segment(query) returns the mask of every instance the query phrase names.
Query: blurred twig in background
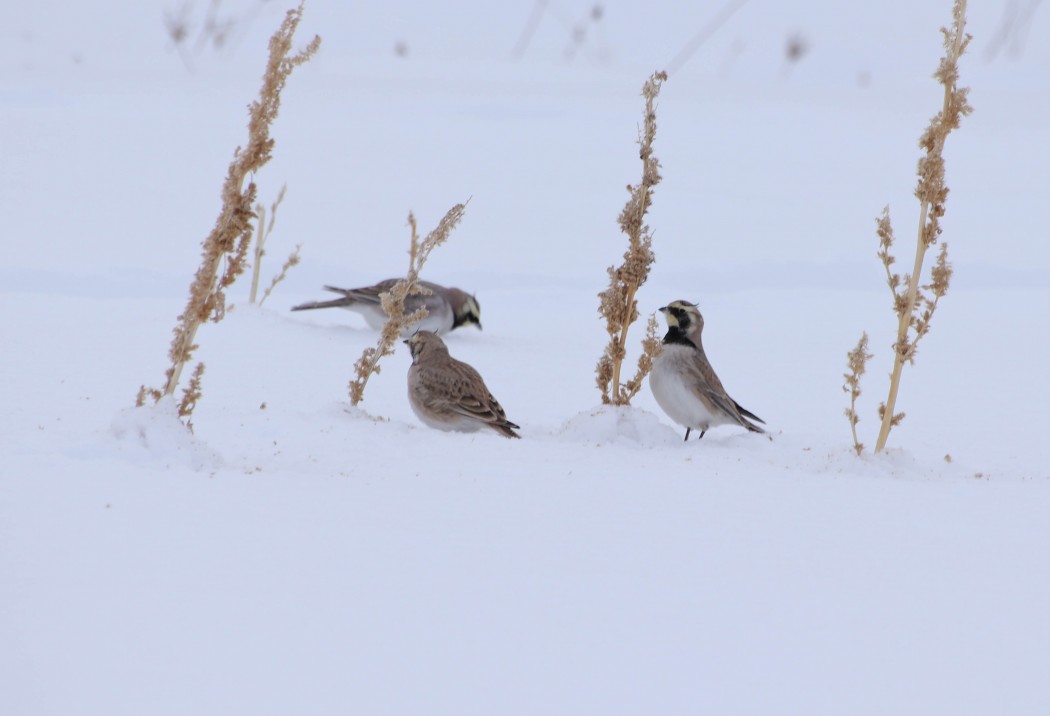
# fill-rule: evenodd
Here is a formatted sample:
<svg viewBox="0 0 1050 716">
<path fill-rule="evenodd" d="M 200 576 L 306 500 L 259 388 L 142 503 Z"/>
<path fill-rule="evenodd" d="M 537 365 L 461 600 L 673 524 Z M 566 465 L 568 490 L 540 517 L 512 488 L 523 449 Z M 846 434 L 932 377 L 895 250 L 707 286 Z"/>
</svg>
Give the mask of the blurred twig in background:
<svg viewBox="0 0 1050 716">
<path fill-rule="evenodd" d="M 208 46 L 217 51 L 230 45 L 232 37 L 249 26 L 261 9 L 269 0 L 253 0 L 247 9 L 241 11 L 229 10 L 223 13 L 223 0 L 210 0 L 202 18 L 195 17 L 195 3 L 191 0 L 183 0 L 175 9 L 164 10 L 164 26 L 169 38 L 174 45 L 187 69 L 193 71 L 191 56 L 199 54 Z"/>
<path fill-rule="evenodd" d="M 600 32 L 601 22 L 605 13 L 604 7 L 597 3 L 592 6 L 584 18 L 574 22 L 563 15 L 547 0 L 536 0 L 520 36 L 511 53 L 512 59 L 517 60 L 523 56 L 532 42 L 539 27 L 544 14 L 549 13 L 562 27 L 569 37 L 563 53 L 565 60 L 573 60 L 578 54 L 589 51 L 595 60 L 604 61 L 609 53 L 600 45 L 588 41 L 591 36 Z"/>
<path fill-rule="evenodd" d="M 987 60 L 994 60 L 1005 48 L 1008 55 L 1015 60 L 1023 55 L 1034 15 L 1042 0 L 1008 0 L 1003 7 L 1003 15 L 998 29 L 987 44 L 985 55 Z"/>
<path fill-rule="evenodd" d="M 711 37 L 742 7 L 746 4 L 748 0 L 732 0 L 722 6 L 712 19 L 695 34 L 690 40 L 674 57 L 667 65 L 666 73 L 672 75 L 679 70 L 706 41 Z"/>
</svg>

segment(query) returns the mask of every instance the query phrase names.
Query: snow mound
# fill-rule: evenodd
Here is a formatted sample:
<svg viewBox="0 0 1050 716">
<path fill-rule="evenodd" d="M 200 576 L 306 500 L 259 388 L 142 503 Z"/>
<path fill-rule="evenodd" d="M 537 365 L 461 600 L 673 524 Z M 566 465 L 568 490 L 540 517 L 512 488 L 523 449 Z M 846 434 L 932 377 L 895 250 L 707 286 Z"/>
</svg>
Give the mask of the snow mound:
<svg viewBox="0 0 1050 716">
<path fill-rule="evenodd" d="M 627 406 L 615 406 L 601 405 L 580 413 L 566 421 L 554 435 L 567 441 L 601 444 L 606 443 L 632 444 L 649 447 L 679 443 L 681 439 L 672 428 L 662 423 L 656 415 L 644 410 Z"/>
<path fill-rule="evenodd" d="M 197 471 L 217 469 L 223 466 L 223 458 L 205 443 L 197 439 L 179 418 L 177 407 L 169 396 L 155 405 L 124 409 L 116 415 L 111 424 L 111 431 L 114 437 L 123 444 L 129 446 L 136 455 L 153 463 L 163 462 L 170 466 L 189 467 Z"/>
</svg>

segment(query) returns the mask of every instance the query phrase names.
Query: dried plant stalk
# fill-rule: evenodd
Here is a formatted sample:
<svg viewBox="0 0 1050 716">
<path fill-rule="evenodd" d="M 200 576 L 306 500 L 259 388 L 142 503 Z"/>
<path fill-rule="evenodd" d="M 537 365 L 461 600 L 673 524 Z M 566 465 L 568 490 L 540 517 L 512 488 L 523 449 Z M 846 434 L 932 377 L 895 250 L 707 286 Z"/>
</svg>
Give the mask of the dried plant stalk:
<svg viewBox="0 0 1050 716">
<path fill-rule="evenodd" d="M 190 297 L 175 329 L 169 354 L 172 364 L 166 373 L 163 392 L 145 388 L 139 392 L 139 399 L 174 394 L 183 370 L 198 346 L 194 343 L 198 328 L 206 320 L 220 321 L 225 312 L 225 291 L 245 269 L 246 258 L 253 232 L 251 220 L 255 215 L 252 208 L 256 195 L 256 184 L 251 180 L 244 189 L 246 179 L 271 160 L 274 143 L 268 131 L 279 110 L 281 92 L 292 71 L 312 57 L 320 46 L 320 38 L 315 36 L 305 49 L 296 54 L 291 54 L 293 36 L 302 18 L 303 1 L 297 8 L 290 10 L 269 43 L 269 57 L 258 99 L 249 106 L 249 138 L 247 146 L 236 150 L 222 188 L 223 207 L 213 229 L 202 245 L 202 260 L 190 288 Z M 187 404 L 192 411 L 195 399 Z"/>
<path fill-rule="evenodd" d="M 198 363 L 193 372 L 189 384 L 184 390 L 182 399 L 178 407 L 178 413 L 179 417 L 187 419 L 187 426 L 192 432 L 192 422 L 190 418 L 196 405 L 202 394 L 201 382 L 205 367 L 205 363 Z"/>
<path fill-rule="evenodd" d="M 936 243 L 941 232 L 940 219 L 944 214 L 948 190 L 945 184 L 943 149 L 947 137 L 972 110 L 967 101 L 968 89 L 958 87 L 958 61 L 972 37 L 964 32 L 966 21 L 966 0 L 956 0 L 953 9 L 953 22 L 951 28 L 942 28 L 945 51 L 935 75 L 944 88 L 943 106 L 922 135 L 919 144 L 925 152 L 918 165 L 918 180 L 915 193 L 920 202 L 920 211 L 916 249 L 911 273 L 902 277 L 893 273 L 891 267 L 895 260 L 889 252 L 894 242 L 887 209 L 878 223 L 880 242 L 879 256 L 885 266 L 890 287 L 894 297 L 894 310 L 898 317 L 898 331 L 894 346 L 894 363 L 887 400 L 880 407 L 881 426 L 875 449 L 877 453 L 884 449 L 891 429 L 903 419 L 903 413 L 894 413 L 903 365 L 914 361 L 918 341 L 928 332 L 931 318 L 940 299 L 947 291 L 952 273 L 947 257 L 947 246 L 943 244 L 932 272 L 930 283 L 922 287 L 919 283 L 927 250 Z"/>
<path fill-rule="evenodd" d="M 269 223 L 266 222 L 266 208 L 260 203 L 255 205 L 255 211 L 258 218 L 258 226 L 253 254 L 252 273 L 252 280 L 249 295 L 249 303 L 256 304 L 260 276 L 261 272 L 262 259 L 265 255 L 265 246 L 274 228 L 277 210 L 285 196 L 287 188 L 286 183 L 281 189 L 277 197 L 271 205 Z M 271 289 L 277 282 L 276 278 L 271 284 Z M 297 256 L 298 250 L 298 245 L 295 253 Z M 284 276 L 284 270 L 280 278 Z"/>
<path fill-rule="evenodd" d="M 652 369 L 653 361 L 662 353 L 662 340 L 659 333 L 659 325 L 655 314 L 650 314 L 646 329 L 646 336 L 642 343 L 643 352 L 639 357 L 635 375 L 624 384 L 624 391 L 627 405 L 638 392 L 644 383 L 644 379 Z"/>
<path fill-rule="evenodd" d="M 627 235 L 629 243 L 622 266 L 608 268 L 610 286 L 598 295 L 600 300 L 598 311 L 605 321 L 610 340 L 596 367 L 597 384 L 604 404 L 628 405 L 651 366 L 653 355 L 650 351 L 645 354 L 649 359 L 639 361 L 639 371 L 628 385 L 620 384 L 621 365 L 626 355 L 626 340 L 628 328 L 638 317 L 636 291 L 647 279 L 650 268 L 655 259 L 652 249 L 652 233 L 644 218 L 651 204 L 654 187 L 662 179 L 659 173 L 660 163 L 654 155 L 652 146 L 656 131 L 655 103 L 662 84 L 668 78 L 665 72 L 659 72 L 652 75 L 643 87 L 642 95 L 645 99 L 644 125 L 638 140 L 643 168 L 642 180 L 638 186 L 627 186 L 630 197 L 619 217 L 620 229 Z"/>
<path fill-rule="evenodd" d="M 864 446 L 859 440 L 857 435 L 856 426 L 859 421 L 859 417 L 856 411 L 856 400 L 861 395 L 860 380 L 866 369 L 866 361 L 873 356 L 868 351 L 868 336 L 865 331 L 854 349 L 847 354 L 849 372 L 844 374 L 845 381 L 842 387 L 844 392 L 850 393 L 850 406 L 845 410 L 845 414 L 850 423 L 854 450 L 858 456 L 863 452 Z"/>
<path fill-rule="evenodd" d="M 301 258 L 300 256 L 301 244 L 297 244 L 295 248 L 285 261 L 279 273 L 272 279 L 270 284 L 264 292 L 259 301 L 260 307 L 270 295 L 275 286 L 280 282 L 285 279 L 289 270 L 300 263 Z"/>
<path fill-rule="evenodd" d="M 423 320 L 427 315 L 427 309 L 423 306 L 410 314 L 404 313 L 404 303 L 407 296 L 429 294 L 430 290 L 419 284 L 419 275 L 432 250 L 445 242 L 454 228 L 461 220 L 465 211 L 465 204 L 458 204 L 447 212 L 436 228 L 420 243 L 418 236 L 416 219 L 412 213 L 407 217 L 411 232 L 409 254 L 410 260 L 408 273 L 387 292 L 381 294 L 382 307 L 388 317 L 376 346 L 366 348 L 354 366 L 356 376 L 348 385 L 351 404 L 355 407 L 361 402 L 366 385 L 372 374 L 381 372 L 379 362 L 384 356 L 393 355 L 396 342 L 405 330 Z"/>
</svg>

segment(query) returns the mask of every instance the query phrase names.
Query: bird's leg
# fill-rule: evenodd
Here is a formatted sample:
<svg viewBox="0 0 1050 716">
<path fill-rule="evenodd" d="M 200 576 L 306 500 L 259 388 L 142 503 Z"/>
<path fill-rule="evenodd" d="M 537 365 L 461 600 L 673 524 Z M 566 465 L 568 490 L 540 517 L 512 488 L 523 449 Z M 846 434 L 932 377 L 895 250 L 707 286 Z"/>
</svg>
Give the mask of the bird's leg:
<svg viewBox="0 0 1050 716">
<path fill-rule="evenodd" d="M 698 439 L 702 439 L 706 433 L 706 429 L 702 430 L 701 431 Z"/>
<path fill-rule="evenodd" d="M 687 427 L 687 429 L 685 435 L 684 441 L 688 441 L 689 435 L 691 431 L 691 428 Z"/>
</svg>

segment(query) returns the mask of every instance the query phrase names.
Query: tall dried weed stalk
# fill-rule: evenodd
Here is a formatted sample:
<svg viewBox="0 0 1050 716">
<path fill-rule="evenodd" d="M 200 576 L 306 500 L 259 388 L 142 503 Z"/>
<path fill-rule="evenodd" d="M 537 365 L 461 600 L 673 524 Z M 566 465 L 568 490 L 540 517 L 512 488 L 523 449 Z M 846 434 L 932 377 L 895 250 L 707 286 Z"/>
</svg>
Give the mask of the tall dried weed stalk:
<svg viewBox="0 0 1050 716">
<path fill-rule="evenodd" d="M 914 362 L 918 343 L 929 331 L 931 320 L 939 301 L 948 290 L 952 273 L 946 243 L 942 243 L 927 284 L 920 284 L 926 252 L 937 243 L 941 232 L 940 219 L 944 214 L 947 195 L 943 149 L 948 136 L 972 110 L 967 101 L 968 88 L 958 88 L 958 62 L 972 37 L 965 33 L 966 15 L 966 0 L 954 0 L 952 28 L 943 28 L 945 53 L 934 75 L 944 89 L 942 109 L 932 120 L 920 138 L 919 145 L 925 152 L 918 162 L 918 179 L 915 194 L 920 203 L 916 249 L 911 272 L 902 275 L 892 270 L 896 260 L 891 252 L 895 239 L 887 206 L 877 221 L 877 234 L 880 240 L 878 255 L 884 266 L 898 324 L 896 339 L 893 345 L 894 361 L 887 398 L 878 411 L 881 422 L 875 452 L 884 450 L 891 429 L 904 420 L 904 412 L 894 413 L 904 364 Z M 864 372 L 865 353 L 856 349 L 849 354 L 851 370 L 856 376 Z M 855 412 L 850 419 L 855 426 Z M 859 359 L 859 372 L 854 364 Z M 859 445 L 854 434 L 855 447 Z"/>
<path fill-rule="evenodd" d="M 598 312 L 604 318 L 610 339 L 596 367 L 596 381 L 604 404 L 627 405 L 641 387 L 661 346 L 657 333 L 656 316 L 651 316 L 635 376 L 621 384 L 622 363 L 626 356 L 626 341 L 628 329 L 638 316 L 636 292 L 646 280 L 655 257 L 652 251 L 652 230 L 643 220 L 652 202 L 653 189 L 661 179 L 659 162 L 652 152 L 656 129 L 655 103 L 662 84 L 668 78 L 665 72 L 652 74 L 643 87 L 642 94 L 645 99 L 644 124 L 638 139 L 643 167 L 641 184 L 627 187 L 630 197 L 619 217 L 619 225 L 630 241 L 622 265 L 608 268 L 610 286 L 598 295 L 600 301 Z"/>
<path fill-rule="evenodd" d="M 166 372 L 163 390 L 141 387 L 136 404 L 141 406 L 148 396 L 156 401 L 175 392 L 184 368 L 197 346 L 195 339 L 198 328 L 207 320 L 218 322 L 224 317 L 226 305 L 225 291 L 246 268 L 246 259 L 253 233 L 252 221 L 256 189 L 255 181 L 244 182 L 271 159 L 274 143 L 268 131 L 278 113 L 281 93 L 292 71 L 312 57 L 320 45 L 320 38 L 316 37 L 299 53 L 291 55 L 293 36 L 301 20 L 304 1 L 290 11 L 269 42 L 269 57 L 258 99 L 249 105 L 248 146 L 236 150 L 222 189 L 223 205 L 214 228 L 202 244 L 202 260 L 190 288 L 190 295 L 185 309 L 178 319 L 169 353 L 172 365 Z M 179 410 L 180 416 L 188 418 L 201 394 L 199 380 L 204 368 L 199 363 L 195 372 L 196 384 L 184 394 Z"/>
<path fill-rule="evenodd" d="M 372 374 L 381 372 L 379 362 L 384 356 L 392 355 L 397 341 L 403 333 L 426 317 L 428 312 L 424 306 L 409 314 L 405 314 L 405 299 L 410 295 L 429 295 L 431 291 L 419 283 L 419 275 L 431 252 L 447 240 L 451 232 L 461 220 L 465 211 L 465 204 L 458 204 L 447 212 L 436 228 L 420 243 L 415 216 L 410 212 L 408 219 L 411 233 L 409 269 L 405 278 L 398 281 L 389 292 L 380 295 L 382 307 L 388 317 L 376 346 L 366 348 L 354 366 L 356 376 L 348 385 L 352 405 L 356 406 L 361 402 L 366 385 Z"/>
</svg>

